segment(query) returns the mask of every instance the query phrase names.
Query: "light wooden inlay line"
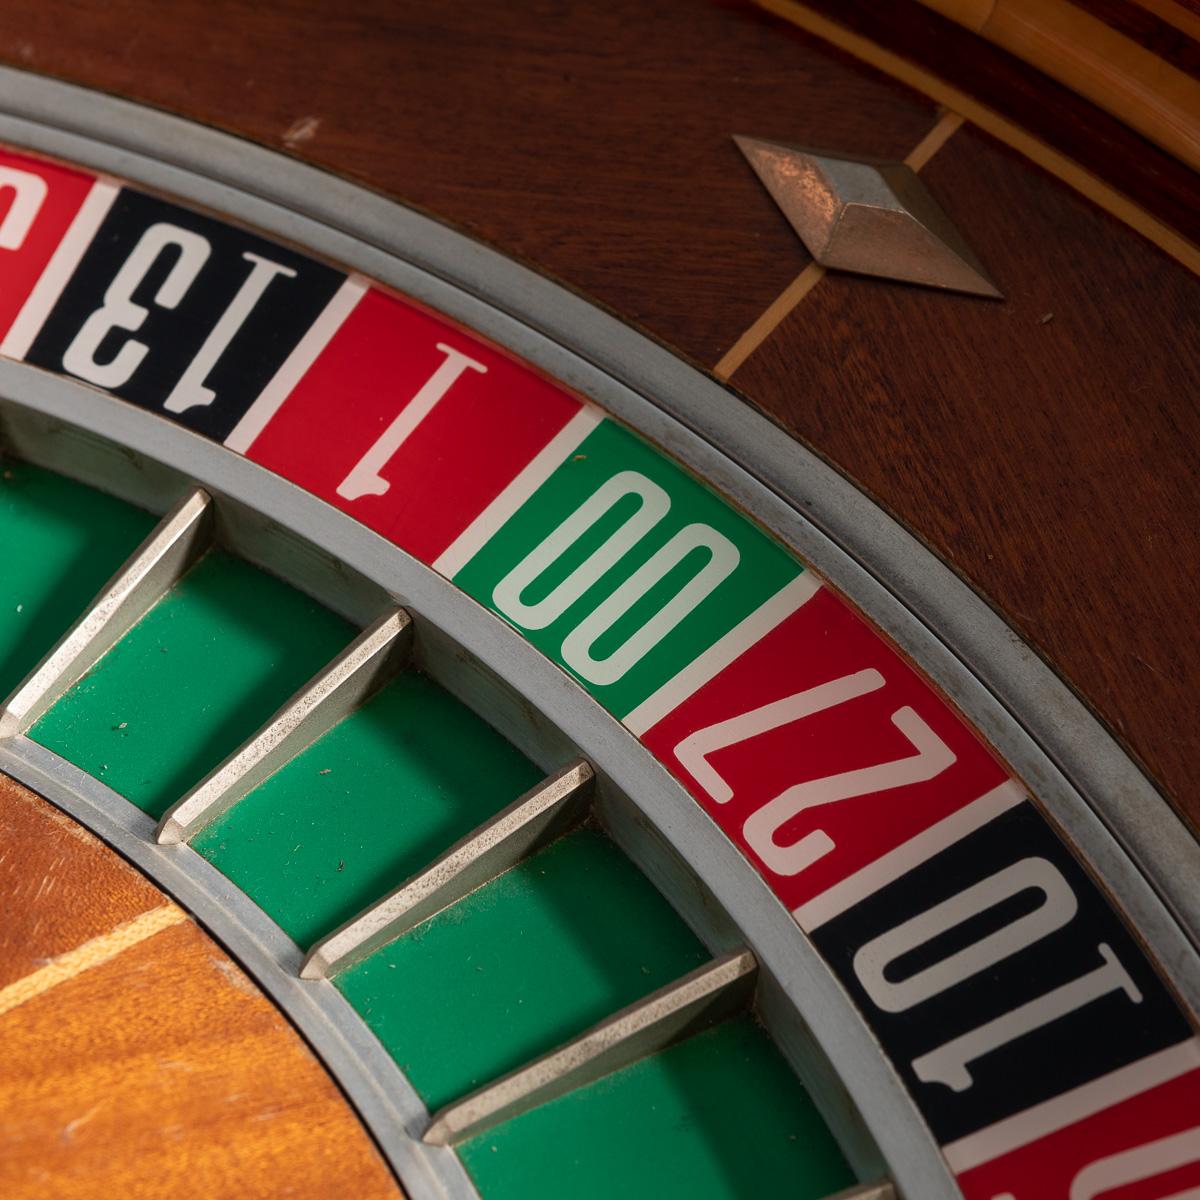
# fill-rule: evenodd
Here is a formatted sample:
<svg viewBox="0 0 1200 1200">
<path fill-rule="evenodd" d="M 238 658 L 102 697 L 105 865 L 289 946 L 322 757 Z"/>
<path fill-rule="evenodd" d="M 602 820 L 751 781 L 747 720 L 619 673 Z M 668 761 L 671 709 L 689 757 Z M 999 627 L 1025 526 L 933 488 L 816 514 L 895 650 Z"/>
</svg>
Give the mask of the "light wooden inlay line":
<svg viewBox="0 0 1200 1200">
<path fill-rule="evenodd" d="M 714 375 L 725 382 L 769 336 L 786 317 L 824 277 L 826 268 L 812 261 L 775 299 L 739 338 L 714 367 Z M 916 173 L 926 165 L 963 123 L 963 118 L 956 113 L 947 111 L 903 160 Z"/>
<path fill-rule="evenodd" d="M 51 960 L 44 966 L 0 990 L 0 1016 L 91 969 L 100 966 L 165 929 L 188 920 L 187 913 L 172 903 L 167 903 L 120 924 L 108 932 L 91 939 Z"/>
<path fill-rule="evenodd" d="M 963 124 L 963 117 L 953 111 L 946 111 L 931 129 L 903 160 L 915 173 L 921 171 L 945 144 L 949 139 Z"/>
<path fill-rule="evenodd" d="M 722 381 L 727 380 L 768 337 L 783 320 L 820 281 L 825 276 L 825 268 L 815 261 L 809 264 L 775 299 L 739 338 L 714 367 L 714 374 Z"/>
</svg>

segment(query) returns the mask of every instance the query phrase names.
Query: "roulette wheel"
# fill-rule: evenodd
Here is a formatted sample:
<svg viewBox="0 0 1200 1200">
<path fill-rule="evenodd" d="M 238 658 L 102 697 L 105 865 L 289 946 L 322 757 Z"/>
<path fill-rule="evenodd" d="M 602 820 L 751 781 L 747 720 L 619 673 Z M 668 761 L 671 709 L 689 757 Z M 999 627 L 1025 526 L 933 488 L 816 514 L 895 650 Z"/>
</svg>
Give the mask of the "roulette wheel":
<svg viewBox="0 0 1200 1200">
<path fill-rule="evenodd" d="M 0 50 L 0 873 L 0 1180 L 4 1196 L 741 1197 L 1167 1200 L 1200 1194 L 1200 985 L 1193 609 L 1197 544 L 1197 16 L 1172 0 L 1086 3 L 522 5 L 17 3 Z"/>
</svg>

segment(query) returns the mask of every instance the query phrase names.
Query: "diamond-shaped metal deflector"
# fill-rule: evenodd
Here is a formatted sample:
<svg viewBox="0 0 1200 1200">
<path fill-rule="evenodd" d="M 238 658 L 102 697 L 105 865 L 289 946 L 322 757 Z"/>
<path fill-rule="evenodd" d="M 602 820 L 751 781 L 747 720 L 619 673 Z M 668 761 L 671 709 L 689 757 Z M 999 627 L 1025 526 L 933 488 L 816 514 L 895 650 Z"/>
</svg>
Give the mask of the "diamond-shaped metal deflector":
<svg viewBox="0 0 1200 1200">
<path fill-rule="evenodd" d="M 912 169 L 901 163 L 854 159 L 775 142 L 735 136 L 735 142 L 815 260 L 823 266 L 995 298 L 1002 296 L 973 251 Z"/>
</svg>

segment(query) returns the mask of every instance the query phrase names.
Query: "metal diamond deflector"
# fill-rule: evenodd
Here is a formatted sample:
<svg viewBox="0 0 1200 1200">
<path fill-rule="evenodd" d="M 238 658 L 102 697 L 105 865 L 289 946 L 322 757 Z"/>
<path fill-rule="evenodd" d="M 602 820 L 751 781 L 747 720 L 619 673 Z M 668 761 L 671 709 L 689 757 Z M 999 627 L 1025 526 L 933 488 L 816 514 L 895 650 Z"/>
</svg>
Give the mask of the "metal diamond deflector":
<svg viewBox="0 0 1200 1200">
<path fill-rule="evenodd" d="M 850 158 L 774 142 L 735 136 L 736 144 L 816 261 L 822 266 L 994 298 L 1002 297 L 975 254 L 912 169 L 902 163 Z"/>
</svg>

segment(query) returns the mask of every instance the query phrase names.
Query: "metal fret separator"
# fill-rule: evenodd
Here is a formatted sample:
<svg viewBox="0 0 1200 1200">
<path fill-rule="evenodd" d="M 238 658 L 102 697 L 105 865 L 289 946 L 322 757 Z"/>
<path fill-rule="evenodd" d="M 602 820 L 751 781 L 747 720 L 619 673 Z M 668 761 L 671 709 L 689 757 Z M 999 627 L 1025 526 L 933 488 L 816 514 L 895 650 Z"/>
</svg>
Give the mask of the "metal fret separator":
<svg viewBox="0 0 1200 1200">
<path fill-rule="evenodd" d="M 587 762 L 579 759 L 552 775 L 454 845 L 424 870 L 311 947 L 300 972 L 302 978 L 319 979 L 343 970 L 453 904 L 552 841 L 584 817 L 593 790 L 594 772 Z"/>
<path fill-rule="evenodd" d="M 340 655 L 296 693 L 262 728 L 165 813 L 154 834 L 160 845 L 187 841 L 372 696 L 408 664 L 411 654 L 411 618 L 405 610 L 397 608 L 383 615 L 357 637 Z"/>
<path fill-rule="evenodd" d="M 747 1002 L 757 970 L 757 960 L 749 950 L 741 950 L 717 959 L 631 1005 L 558 1048 L 439 1111 L 423 1137 L 427 1144 L 453 1146 L 509 1119 L 639 1061 L 728 1016 Z"/>
<path fill-rule="evenodd" d="M 214 526 L 212 499 L 203 489 L 192 490 L 166 515 L 66 633 L 9 697 L 0 716 L 0 739 L 24 733 L 151 609 L 212 545 Z"/>
<path fill-rule="evenodd" d="M 869 1183 L 856 1185 L 824 1198 L 824 1200 L 898 1200 L 896 1191 L 893 1183 L 885 1179 Z"/>
</svg>

